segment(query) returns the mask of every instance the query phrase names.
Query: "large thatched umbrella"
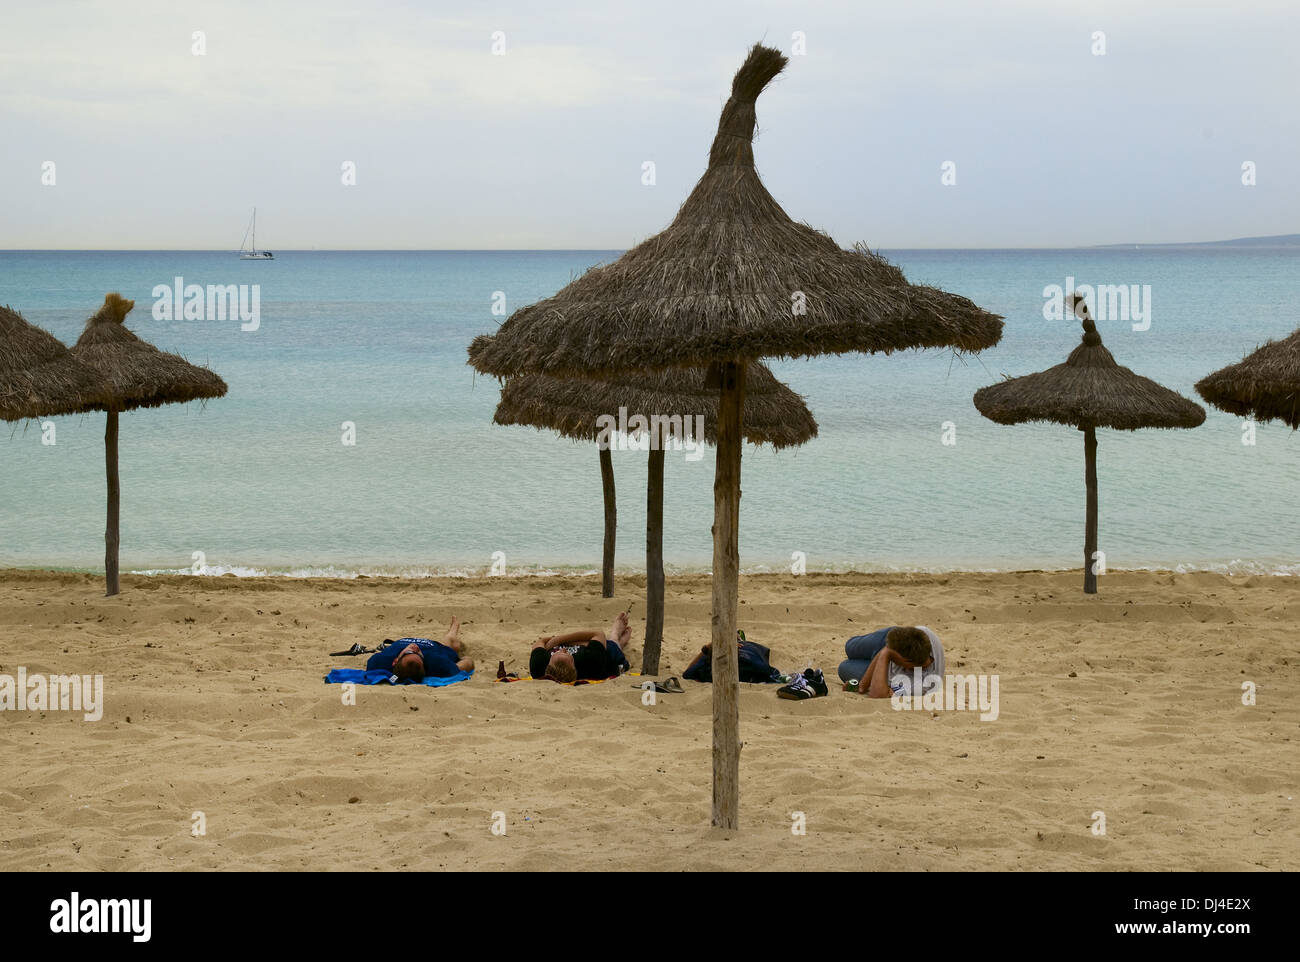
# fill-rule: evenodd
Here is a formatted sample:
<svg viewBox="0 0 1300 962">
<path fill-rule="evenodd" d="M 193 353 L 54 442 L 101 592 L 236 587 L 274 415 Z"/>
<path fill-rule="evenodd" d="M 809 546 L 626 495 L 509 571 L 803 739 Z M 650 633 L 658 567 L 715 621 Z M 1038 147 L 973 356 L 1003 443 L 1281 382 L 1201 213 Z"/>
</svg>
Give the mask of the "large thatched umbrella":
<svg viewBox="0 0 1300 962">
<path fill-rule="evenodd" d="M 1030 421 L 1047 421 L 1074 426 L 1084 433 L 1087 502 L 1084 556 L 1084 592 L 1091 594 L 1098 590 L 1093 566 L 1096 559 L 1098 514 L 1096 463 L 1096 427 L 1108 427 L 1123 430 L 1146 428 L 1193 428 L 1206 419 L 1203 407 L 1117 363 L 1109 350 L 1105 348 L 1084 299 L 1072 297 L 1069 307 L 1083 321 L 1082 343 L 1073 350 L 1065 362 L 1044 371 L 1016 378 L 980 389 L 974 396 L 974 404 L 984 416 L 1000 424 L 1015 424 Z"/>
<path fill-rule="evenodd" d="M 493 336 L 474 339 L 469 360 L 479 371 L 502 377 L 531 373 L 590 377 L 636 369 L 703 366 L 721 393 L 716 463 L 712 623 L 714 755 L 713 825 L 730 828 L 737 826 L 739 753 L 736 629 L 742 404 L 748 363 L 764 357 L 945 347 L 974 351 L 994 345 L 1001 337 L 1001 320 L 966 299 L 936 289 L 909 285 L 900 270 L 866 249 L 844 251 L 829 236 L 790 219 L 764 187 L 755 169 L 752 146 L 757 96 L 788 62 L 779 51 L 756 44 L 735 76 L 710 153 L 708 168 L 668 228 L 633 248 L 612 264 L 592 269 L 549 298 L 516 311 Z"/>
<path fill-rule="evenodd" d="M 1268 342 L 1237 363 L 1223 368 L 1205 377 L 1195 385 L 1197 392 L 1208 402 L 1229 413 L 1251 417 L 1263 423 L 1277 418 L 1295 430 L 1300 428 L 1300 329 L 1282 340 Z"/>
<path fill-rule="evenodd" d="M 70 356 L 68 349 L 54 336 L 28 322 L 17 312 L 6 306 L 0 308 L 0 420 L 15 421 L 32 418 L 85 412 L 103 408 L 107 393 L 107 386 L 101 377 Z"/>
<path fill-rule="evenodd" d="M 228 387 L 219 376 L 206 368 L 193 365 L 177 355 L 163 352 L 139 338 L 124 326 L 124 319 L 135 303 L 110 292 L 99 311 L 88 320 L 85 329 L 71 353 L 78 360 L 104 377 L 109 385 L 105 439 L 105 454 L 108 498 L 106 538 L 106 596 L 119 593 L 118 551 L 119 538 L 118 415 L 122 411 L 224 396 Z"/>
<path fill-rule="evenodd" d="M 494 422 L 548 428 L 576 441 L 598 441 L 605 507 L 605 528 L 602 596 L 612 597 L 615 522 L 613 477 L 608 424 L 617 418 L 634 434 L 648 436 L 647 529 L 646 554 L 647 581 L 646 626 L 642 671 L 648 675 L 658 674 L 664 613 L 663 512 L 664 442 L 670 437 L 714 444 L 717 439 L 719 392 L 706 387 L 704 369 L 694 368 L 647 372 L 633 372 L 613 380 L 562 379 L 543 375 L 524 375 L 506 380 Z M 754 444 L 770 444 L 777 449 L 802 444 L 816 436 L 817 424 L 801 397 L 777 379 L 764 364 L 751 365 L 743 412 L 743 437 Z"/>
</svg>

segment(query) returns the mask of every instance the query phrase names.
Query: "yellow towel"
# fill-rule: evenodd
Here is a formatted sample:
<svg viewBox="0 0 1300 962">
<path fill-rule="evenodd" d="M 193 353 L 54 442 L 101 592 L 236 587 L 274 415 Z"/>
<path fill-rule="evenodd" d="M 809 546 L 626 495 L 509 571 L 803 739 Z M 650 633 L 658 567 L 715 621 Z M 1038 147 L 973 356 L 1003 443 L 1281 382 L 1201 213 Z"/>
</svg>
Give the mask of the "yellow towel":
<svg viewBox="0 0 1300 962">
<path fill-rule="evenodd" d="M 582 686 L 603 683 L 609 680 L 613 680 L 619 677 L 632 676 L 640 677 L 640 672 L 625 672 L 618 676 L 613 676 L 609 679 L 587 680 L 581 679 L 571 683 L 558 683 L 545 678 L 537 679 L 529 676 L 510 678 L 511 677 L 494 679 L 498 683 L 509 683 L 529 681 L 546 681 L 561 684 L 570 687 Z"/>
</svg>

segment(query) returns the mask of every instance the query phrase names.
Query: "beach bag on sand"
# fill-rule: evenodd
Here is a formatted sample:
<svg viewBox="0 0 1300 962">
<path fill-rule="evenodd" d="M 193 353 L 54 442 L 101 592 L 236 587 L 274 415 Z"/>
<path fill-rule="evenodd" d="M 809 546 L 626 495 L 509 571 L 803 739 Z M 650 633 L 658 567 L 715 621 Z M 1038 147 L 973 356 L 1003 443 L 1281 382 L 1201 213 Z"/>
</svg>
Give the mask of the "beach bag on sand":
<svg viewBox="0 0 1300 962">
<path fill-rule="evenodd" d="M 738 658 L 739 662 L 739 681 L 746 683 L 776 683 L 784 680 L 779 672 L 769 664 L 770 650 L 764 646 L 752 641 L 742 640 L 739 644 Z M 694 681 L 712 683 L 711 646 L 706 645 L 692 663 L 683 673 L 682 677 Z"/>
</svg>

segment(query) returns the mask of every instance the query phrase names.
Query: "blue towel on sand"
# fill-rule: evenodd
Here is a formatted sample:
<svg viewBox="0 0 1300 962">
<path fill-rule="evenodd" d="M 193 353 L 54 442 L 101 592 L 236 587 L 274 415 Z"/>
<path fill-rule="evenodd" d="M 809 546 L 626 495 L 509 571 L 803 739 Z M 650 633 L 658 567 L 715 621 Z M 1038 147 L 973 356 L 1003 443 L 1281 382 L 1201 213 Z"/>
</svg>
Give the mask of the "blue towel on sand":
<svg viewBox="0 0 1300 962">
<path fill-rule="evenodd" d="M 382 670 L 342 669 L 332 669 L 324 679 L 325 683 L 351 683 L 363 685 L 373 685 L 389 683 L 390 673 Z M 461 671 L 455 675 L 447 677 L 426 676 L 421 684 L 428 687 L 442 687 L 469 679 L 474 672 Z M 410 679 L 405 679 L 399 684 L 414 684 Z"/>
</svg>

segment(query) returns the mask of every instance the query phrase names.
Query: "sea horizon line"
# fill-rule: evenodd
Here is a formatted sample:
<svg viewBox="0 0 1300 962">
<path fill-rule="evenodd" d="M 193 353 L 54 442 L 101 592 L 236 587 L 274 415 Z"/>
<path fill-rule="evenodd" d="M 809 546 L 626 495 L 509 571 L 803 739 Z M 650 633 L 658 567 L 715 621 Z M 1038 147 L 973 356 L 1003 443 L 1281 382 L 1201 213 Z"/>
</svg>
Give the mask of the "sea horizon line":
<svg viewBox="0 0 1300 962">
<path fill-rule="evenodd" d="M 1007 246 L 898 246 L 882 245 L 871 249 L 888 251 L 975 252 L 1002 252 L 1112 250 L 1159 248 L 1224 248 L 1259 249 L 1300 248 L 1300 233 L 1201 241 L 1116 242 L 1100 244 Z M 275 251 L 285 253 L 370 253 L 515 254 L 538 253 L 621 253 L 631 248 L 624 247 L 482 248 L 363 247 L 347 248 L 317 247 L 277 247 Z M 43 253 L 239 253 L 228 248 L 149 247 L 99 248 L 36 248 L 0 248 L 0 254 Z"/>
</svg>

